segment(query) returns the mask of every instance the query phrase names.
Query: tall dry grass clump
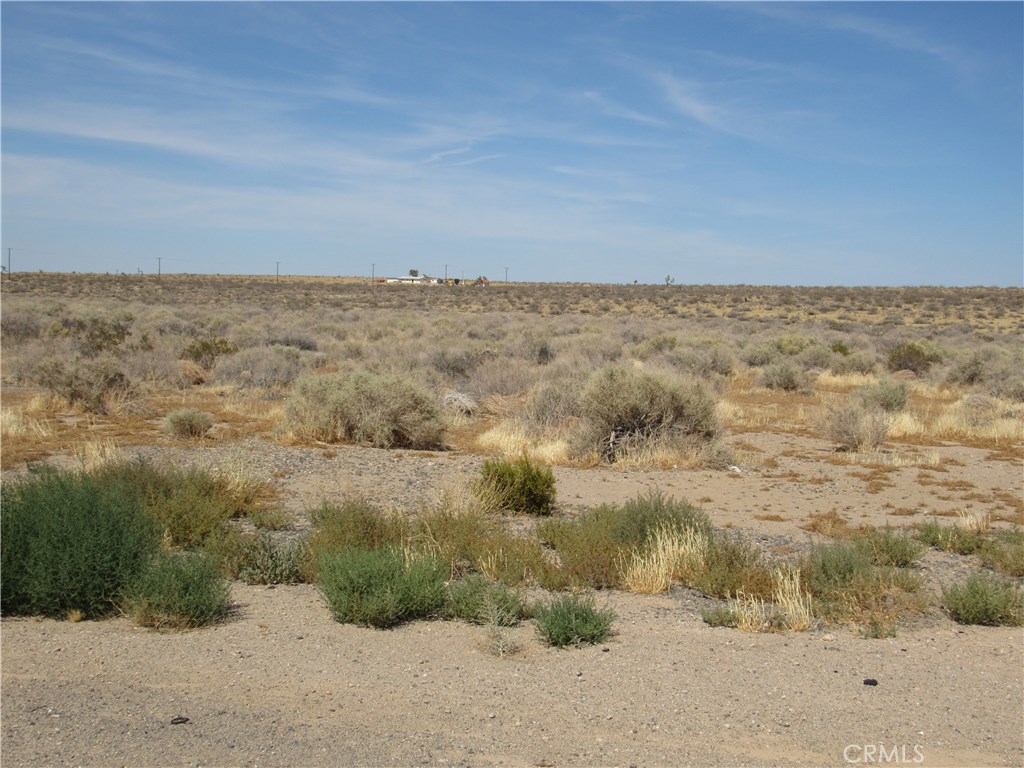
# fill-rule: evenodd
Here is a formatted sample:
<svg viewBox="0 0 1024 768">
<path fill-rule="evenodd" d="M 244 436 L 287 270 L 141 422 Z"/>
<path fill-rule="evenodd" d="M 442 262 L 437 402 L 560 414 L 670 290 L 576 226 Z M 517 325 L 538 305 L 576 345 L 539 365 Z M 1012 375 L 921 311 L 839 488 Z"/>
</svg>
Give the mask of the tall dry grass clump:
<svg viewBox="0 0 1024 768">
<path fill-rule="evenodd" d="M 622 571 L 622 586 L 629 591 L 644 594 L 655 594 L 668 591 L 674 579 L 689 583 L 705 568 L 710 547 L 709 537 L 697 528 L 660 525 L 648 547 L 634 551 L 631 556 L 623 558 Z"/>
</svg>

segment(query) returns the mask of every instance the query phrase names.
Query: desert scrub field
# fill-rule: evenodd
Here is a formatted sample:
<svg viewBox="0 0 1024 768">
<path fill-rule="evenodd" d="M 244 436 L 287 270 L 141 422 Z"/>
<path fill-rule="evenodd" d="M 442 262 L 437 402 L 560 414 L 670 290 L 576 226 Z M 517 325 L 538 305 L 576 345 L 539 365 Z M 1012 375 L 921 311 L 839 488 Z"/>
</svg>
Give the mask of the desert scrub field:
<svg viewBox="0 0 1024 768">
<path fill-rule="evenodd" d="M 82 466 L 77 476 L 40 474 L 56 493 L 105 504 L 108 488 L 121 488 L 161 533 L 124 574 L 107 579 L 114 590 L 73 605 L 45 603 L 40 585 L 4 604 L 50 615 L 91 615 L 116 604 L 152 626 L 189 626 L 217 618 L 224 577 L 254 584 L 316 582 L 338 618 L 381 627 L 414 617 L 458 617 L 487 625 L 492 647 L 507 651 L 505 595 L 494 590 L 662 592 L 681 585 L 719 602 L 706 616 L 710 624 L 771 631 L 849 623 L 868 636 L 884 636 L 913 616 L 941 608 L 954 618 L 994 616 L 1012 624 L 1018 616 L 1024 503 L 1012 488 L 982 496 L 968 480 L 944 480 L 949 464 L 929 449 L 949 443 L 986 450 L 990 461 L 1019 463 L 1024 456 L 1024 310 L 1021 290 L 543 285 L 383 286 L 355 280 L 167 275 L 162 277 L 17 274 L 2 284 L 2 448 L 8 556 L 36 561 L 41 585 L 55 567 L 19 538 L 19 499 L 44 493 L 7 470 L 71 453 Z M 551 468 L 745 471 L 754 466 L 769 480 L 780 459 L 743 440 L 764 433 L 814 438 L 829 447 L 813 455 L 823 465 L 848 467 L 870 496 L 891 487 L 889 474 L 911 467 L 921 484 L 964 506 L 965 518 L 950 525 L 907 519 L 905 531 L 853 526 L 823 510 L 811 529 L 827 538 L 782 556 L 711 524 L 698 506 L 656 494 L 580 510 L 558 505 Z M 278 445 L 337 451 L 347 445 L 488 456 L 479 479 L 414 508 L 387 511 L 363 499 L 335 498 L 302 512 L 312 528 L 297 534 L 266 481 L 247 476 L 245 467 L 179 468 L 127 462 L 131 446 L 224 446 L 253 437 Z M 924 583 L 916 566 L 926 546 L 965 558 L 996 575 L 963 589 Z M 965 519 L 974 502 L 991 504 L 999 531 Z M 366 573 L 393 585 L 379 595 L 362 594 Z M 174 594 L 185 604 L 176 614 L 145 590 Z M 583 599 L 577 608 L 596 626 L 609 617 Z M 996 613 L 962 606 L 999 600 Z M 466 617 L 475 599 L 489 617 Z"/>
<path fill-rule="evenodd" d="M 159 423 L 173 438 L 222 440 L 254 434 L 306 444 L 353 442 L 380 446 L 449 447 L 515 457 L 525 453 L 552 465 L 727 466 L 735 462 L 719 436 L 768 429 L 823 436 L 849 454 L 875 453 L 882 447 L 950 440 L 1020 454 L 1024 433 L 1024 360 L 1020 341 L 1024 322 L 1020 290 L 573 285 L 389 286 L 339 279 L 200 276 L 53 275 L 25 273 L 4 280 L 2 313 L 3 461 L 41 458 L 99 429 L 116 441 L 163 441 Z"/>
</svg>

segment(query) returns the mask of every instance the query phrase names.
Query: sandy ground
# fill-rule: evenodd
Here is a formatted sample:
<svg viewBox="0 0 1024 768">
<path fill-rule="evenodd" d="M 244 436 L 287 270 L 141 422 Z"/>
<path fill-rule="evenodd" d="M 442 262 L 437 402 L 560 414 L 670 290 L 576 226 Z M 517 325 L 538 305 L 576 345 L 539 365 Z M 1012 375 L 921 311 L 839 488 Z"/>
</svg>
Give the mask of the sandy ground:
<svg viewBox="0 0 1024 768">
<path fill-rule="evenodd" d="M 481 765 L 548 766 L 598 765 L 819 766 L 909 763 L 930 766 L 1024 765 L 1024 631 L 958 626 L 935 608 L 887 640 L 863 640 L 847 627 L 832 627 L 796 634 L 752 634 L 704 625 L 699 614 L 708 601 L 687 589 L 655 597 L 603 592 L 597 599 L 617 611 L 616 634 L 603 645 L 562 651 L 543 646 L 529 622 L 512 631 L 521 651 L 501 659 L 486 651 L 484 629 L 457 622 L 417 622 L 384 632 L 334 623 L 313 586 L 255 587 L 234 584 L 232 617 L 217 627 L 185 633 L 160 633 L 135 627 L 126 619 L 77 623 L 5 618 L 2 622 L 2 765 L 178 766 Z M 814 514 L 834 510 L 856 523 L 904 525 L 966 507 L 1011 515 L 1005 496 L 1021 497 L 1021 467 L 982 450 L 950 445 L 921 451 L 941 460 L 931 467 L 905 466 L 871 475 L 871 468 L 835 463 L 827 444 L 800 436 L 757 434 L 733 438 L 741 449 L 739 471 L 556 470 L 560 503 L 566 508 L 623 500 L 653 486 L 703 506 L 715 522 L 770 549 L 807 546 L 812 535 L 800 527 Z M 255 442 L 240 447 L 144 449 L 174 460 L 216 461 L 222 452 L 243 450 L 249 462 L 275 478 L 300 528 L 306 508 L 351 492 L 410 508 L 430 494 L 476 477 L 481 457 L 343 448 L 326 452 Z M 929 551 L 921 566 L 933 593 L 978 565 L 973 560 Z"/>
</svg>

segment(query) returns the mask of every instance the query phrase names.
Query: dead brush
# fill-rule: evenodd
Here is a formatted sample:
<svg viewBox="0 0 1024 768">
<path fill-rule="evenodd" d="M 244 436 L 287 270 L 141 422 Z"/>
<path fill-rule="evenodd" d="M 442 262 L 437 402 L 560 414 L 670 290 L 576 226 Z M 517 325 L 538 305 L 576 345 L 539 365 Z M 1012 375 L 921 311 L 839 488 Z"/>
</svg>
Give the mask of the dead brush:
<svg viewBox="0 0 1024 768">
<path fill-rule="evenodd" d="M 959 527 L 973 534 L 982 535 L 989 532 L 991 525 L 991 513 L 987 510 L 981 510 L 959 509 L 957 513 Z"/>
<path fill-rule="evenodd" d="M 811 597 L 801 587 L 799 569 L 785 566 L 774 571 L 774 587 L 771 602 L 742 592 L 729 600 L 726 610 L 727 619 L 725 623 L 747 632 L 805 631 L 812 626 L 814 619 Z"/>
<path fill-rule="evenodd" d="M 656 531 L 649 546 L 620 559 L 623 586 L 628 591 L 643 594 L 655 594 L 668 591 L 675 579 L 688 583 L 705 568 L 711 543 L 704 534 L 692 528 L 679 528 L 662 524 Z"/>
<path fill-rule="evenodd" d="M 3 408 L 0 412 L 0 435 L 3 439 L 50 438 L 54 432 L 53 425 L 46 419 L 38 419 L 28 415 L 25 411 L 12 408 Z"/>
<path fill-rule="evenodd" d="M 125 462 L 129 455 L 111 439 L 97 439 L 88 441 L 76 447 L 75 454 L 83 470 L 90 473 L 108 466 Z"/>
</svg>

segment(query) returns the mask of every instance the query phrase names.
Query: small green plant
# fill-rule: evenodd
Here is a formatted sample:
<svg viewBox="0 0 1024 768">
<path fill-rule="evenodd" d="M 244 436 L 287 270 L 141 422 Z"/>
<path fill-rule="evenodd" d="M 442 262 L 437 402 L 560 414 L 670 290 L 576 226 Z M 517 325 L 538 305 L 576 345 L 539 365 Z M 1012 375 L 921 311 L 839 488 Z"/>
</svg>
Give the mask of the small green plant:
<svg viewBox="0 0 1024 768">
<path fill-rule="evenodd" d="M 470 574 L 448 586 L 447 613 L 453 617 L 477 624 L 496 624 L 500 626 L 515 626 L 526 614 L 526 607 L 521 593 L 478 574 Z"/>
<path fill-rule="evenodd" d="M 382 628 L 387 628 L 412 619 L 427 617 L 439 611 L 444 604 L 446 567 L 432 558 L 417 559 L 407 565 L 402 554 L 389 549 L 369 550 L 351 549 L 321 555 L 318 570 L 318 587 L 335 619 L 339 622 Z"/>
<path fill-rule="evenodd" d="M 965 583 L 949 587 L 943 591 L 944 608 L 952 619 L 961 624 L 996 626 L 1021 626 L 1024 622 L 1024 594 L 1013 582 L 985 572 L 971 574 Z"/>
<path fill-rule="evenodd" d="M 213 426 L 213 420 L 211 414 L 194 408 L 177 409 L 168 414 L 164 422 L 164 431 L 173 437 L 190 438 L 200 438 L 205 436 Z"/>
<path fill-rule="evenodd" d="M 550 467 L 536 465 L 524 456 L 514 461 L 502 460 L 486 460 L 482 468 L 482 482 L 484 487 L 492 489 L 501 501 L 503 507 L 512 511 L 535 515 L 548 515 L 552 512 L 556 494 L 554 475 Z"/>
<path fill-rule="evenodd" d="M 124 588 L 133 581 L 159 546 L 160 532 L 138 494 L 123 486 L 107 484 L 87 473 L 41 468 L 21 479 L 0 485 L 0 601 L 5 614 L 43 615 L 62 618 L 74 610 L 88 619 L 108 613 L 118 601 Z"/>
<path fill-rule="evenodd" d="M 909 567 L 917 561 L 924 550 L 924 546 L 910 537 L 906 533 L 898 532 L 887 526 L 882 529 L 873 529 L 854 537 L 853 541 L 868 553 L 873 563 L 878 566 L 901 567 Z"/>
<path fill-rule="evenodd" d="M 1007 531 L 996 531 L 990 540 L 986 541 L 978 553 L 983 563 L 1004 575 L 1017 578 L 1024 577 L 1024 531 L 1015 529 Z"/>
<path fill-rule="evenodd" d="M 955 525 L 945 526 L 934 520 L 929 520 L 922 523 L 917 527 L 916 538 L 928 546 L 959 554 L 972 554 L 980 550 L 985 542 L 984 537 L 978 533 Z"/>
<path fill-rule="evenodd" d="M 228 584 L 218 571 L 217 563 L 205 554 L 192 552 L 172 553 L 164 552 L 154 557 L 127 590 L 124 603 L 127 612 L 139 625 L 157 628 L 187 629 L 213 624 L 226 612 L 230 596 Z"/>
<path fill-rule="evenodd" d="M 549 603 L 534 606 L 533 611 L 539 634 L 546 643 L 555 647 L 578 646 L 600 643 L 609 636 L 615 615 L 611 609 L 597 610 L 593 596 L 565 595 L 552 599 Z"/>
</svg>

